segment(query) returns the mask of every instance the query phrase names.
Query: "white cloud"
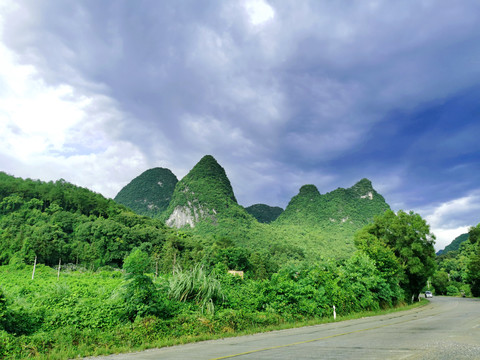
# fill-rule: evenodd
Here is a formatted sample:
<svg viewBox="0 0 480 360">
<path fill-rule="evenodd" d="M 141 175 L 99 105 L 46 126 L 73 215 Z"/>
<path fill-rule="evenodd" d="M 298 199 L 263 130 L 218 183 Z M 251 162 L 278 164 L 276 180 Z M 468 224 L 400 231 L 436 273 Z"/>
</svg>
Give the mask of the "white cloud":
<svg viewBox="0 0 480 360">
<path fill-rule="evenodd" d="M 147 168 L 146 159 L 134 144 L 115 139 L 116 127 L 121 127 L 125 117 L 117 108 L 113 100 L 101 94 L 82 94 L 68 84 L 47 85 L 33 66 L 18 64 L 14 54 L 4 44 L 0 44 L 0 170 L 16 176 L 36 178 L 47 181 L 63 178 L 78 185 L 86 187 L 110 197 L 115 196 L 120 187 Z"/>
<path fill-rule="evenodd" d="M 432 232 L 436 235 L 437 239 L 435 247 L 438 250 L 442 249 L 458 236 L 467 232 L 470 226 L 474 226 L 480 222 L 480 190 L 470 192 L 469 195 L 459 198 L 427 208 L 415 210 L 429 223 Z"/>
<path fill-rule="evenodd" d="M 436 242 L 435 247 L 437 251 L 444 249 L 448 245 L 456 238 L 460 235 L 468 232 L 470 226 L 463 226 L 458 228 L 450 229 L 444 229 L 440 228 L 432 230 L 436 237 Z"/>
<path fill-rule="evenodd" d="M 208 116 L 203 117 L 186 114 L 180 121 L 183 135 L 190 145 L 200 150 L 205 154 L 211 154 L 220 153 L 226 151 L 230 154 L 235 156 L 239 156 L 250 153 L 251 149 L 255 145 L 245 137 L 241 129 L 233 124 L 229 126 L 219 119 Z"/>
<path fill-rule="evenodd" d="M 274 10 L 266 1 L 262 0 L 247 0 L 244 5 L 250 21 L 254 25 L 260 25 L 265 23 L 274 18 L 275 14 Z"/>
</svg>

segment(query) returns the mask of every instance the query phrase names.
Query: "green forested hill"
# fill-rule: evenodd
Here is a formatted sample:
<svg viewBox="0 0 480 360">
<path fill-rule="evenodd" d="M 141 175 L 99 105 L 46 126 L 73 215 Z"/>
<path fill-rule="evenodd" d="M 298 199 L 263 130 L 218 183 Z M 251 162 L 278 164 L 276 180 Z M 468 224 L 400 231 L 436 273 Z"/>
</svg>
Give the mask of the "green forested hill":
<svg viewBox="0 0 480 360">
<path fill-rule="evenodd" d="M 355 249 L 353 238 L 354 233 L 373 220 L 374 216 L 384 213 L 389 207 L 382 196 L 373 189 L 371 182 L 367 179 L 363 179 L 348 189 L 339 188 L 331 192 L 322 195 L 314 185 L 305 185 L 300 188 L 299 194 L 294 196 L 283 213 L 271 225 L 276 233 L 280 233 L 292 243 L 303 248 L 310 257 L 345 257 L 350 255 Z"/>
<path fill-rule="evenodd" d="M 87 189 L 75 186 L 62 180 L 47 183 L 41 181 L 27 180 L 0 173 L 0 265 L 15 261 L 32 264 L 36 255 L 38 262 L 48 265 L 63 263 L 73 263 L 95 268 L 106 265 L 121 266 L 125 257 L 134 247 L 141 246 L 147 249 L 161 252 L 168 238 L 176 238 L 175 234 L 160 221 L 138 215 L 119 204 Z"/>
<path fill-rule="evenodd" d="M 62 180 L 47 183 L 20 179 L 0 172 L 0 264 L 5 264 L 16 258 L 30 264 L 36 255 L 39 262 L 49 265 L 64 263 L 78 263 L 94 267 L 108 265 L 121 266 L 126 255 L 134 248 L 140 246 L 156 257 L 163 267 L 168 268 L 181 262 L 192 263 L 196 259 L 208 262 L 225 261 L 232 267 L 271 273 L 276 267 L 304 261 L 316 262 L 323 258 L 346 258 L 354 252 L 353 237 L 355 231 L 389 208 L 382 196 L 375 191 L 369 181 L 364 179 L 348 189 L 338 189 L 322 196 L 314 185 L 305 185 L 276 220 L 269 224 L 261 223 L 237 203 L 231 184 L 224 170 L 212 156 L 205 156 L 176 186 L 167 210 L 157 219 L 140 216 L 121 205 L 100 195 Z M 146 173 L 146 177 L 156 180 L 154 171 Z M 136 199 L 149 194 L 141 193 Z M 139 185 L 140 192 L 146 189 Z"/>
<path fill-rule="evenodd" d="M 203 157 L 185 177 L 177 183 L 170 204 L 163 216 L 169 226 L 180 228 L 186 226 L 195 227 L 198 222 L 207 222 L 215 225 L 222 219 L 239 216 L 244 217 L 250 217 L 243 208 L 237 202 L 231 184 L 224 170 L 212 156 L 208 155 Z"/>
<path fill-rule="evenodd" d="M 437 252 L 437 255 L 444 255 L 451 251 L 454 251 L 459 250 L 461 244 L 469 239 L 469 233 L 464 233 L 466 234 L 462 234 L 454 239 L 451 243 L 444 248 L 444 249 Z"/>
<path fill-rule="evenodd" d="M 152 217 L 157 217 L 166 210 L 169 204 L 178 180 L 174 174 L 169 169 L 161 168 L 154 168 L 146 171 L 134 179 L 122 189 L 116 196 L 114 200 L 119 203 L 125 205 L 139 214 Z"/>
<path fill-rule="evenodd" d="M 265 223 L 270 223 L 277 219 L 284 210 L 279 207 L 274 207 L 264 204 L 255 204 L 245 208 L 246 211 L 251 215 L 256 218 L 258 222 Z"/>
<path fill-rule="evenodd" d="M 347 189 L 339 188 L 322 196 L 314 185 L 305 185 L 300 189 L 299 194 L 293 197 L 286 209 L 274 223 L 278 225 L 300 225 L 308 227 L 333 228 L 339 227 L 357 229 L 373 220 L 373 217 L 382 213 L 390 208 L 382 196 L 373 189 L 371 182 L 367 179 L 362 179 L 352 187 Z"/>
</svg>

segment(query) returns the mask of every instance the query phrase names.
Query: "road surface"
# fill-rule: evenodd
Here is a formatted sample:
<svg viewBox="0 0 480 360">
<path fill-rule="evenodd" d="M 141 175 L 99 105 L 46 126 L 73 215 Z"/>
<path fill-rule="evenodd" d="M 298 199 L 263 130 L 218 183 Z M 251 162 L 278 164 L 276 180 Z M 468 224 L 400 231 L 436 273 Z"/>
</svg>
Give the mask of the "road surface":
<svg viewBox="0 0 480 360">
<path fill-rule="evenodd" d="M 392 314 L 327 324 L 210 341 L 133 353 L 100 357 L 95 359 L 116 360 L 193 359 L 232 359 L 236 360 L 253 359 L 427 359 L 480 359 L 480 300 L 476 299 L 436 297 L 431 300 L 429 305 L 416 309 Z"/>
</svg>

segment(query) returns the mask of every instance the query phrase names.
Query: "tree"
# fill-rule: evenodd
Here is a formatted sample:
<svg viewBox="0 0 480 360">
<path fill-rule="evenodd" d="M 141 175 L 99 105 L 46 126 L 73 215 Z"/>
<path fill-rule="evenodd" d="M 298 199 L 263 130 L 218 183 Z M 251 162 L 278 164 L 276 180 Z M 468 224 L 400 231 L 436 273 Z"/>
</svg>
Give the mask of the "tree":
<svg viewBox="0 0 480 360">
<path fill-rule="evenodd" d="M 475 227 L 470 228 L 469 233 L 469 238 L 474 247 L 474 251 L 470 257 L 470 261 L 467 267 L 467 280 L 470 285 L 472 294 L 473 296 L 478 297 L 480 296 L 480 233 L 480 223 Z"/>
<path fill-rule="evenodd" d="M 401 210 L 396 214 L 392 211 L 388 210 L 381 216 L 375 217 L 373 224 L 367 225 L 364 230 L 375 237 L 382 243 L 392 249 L 400 264 L 403 269 L 403 273 L 400 279 L 400 284 L 405 293 L 407 301 L 419 301 L 419 296 L 420 292 L 425 285 L 429 277 L 433 275 L 435 271 L 435 256 L 434 243 L 435 237 L 430 231 L 430 227 L 422 217 L 412 211 L 408 213 Z"/>
<path fill-rule="evenodd" d="M 469 230 L 469 239 L 470 243 L 474 244 L 478 242 L 478 240 L 480 237 L 480 224 L 479 224 L 475 227 L 472 226 Z"/>
<path fill-rule="evenodd" d="M 385 243 L 384 239 L 375 236 L 368 231 L 370 227 L 366 226 L 355 234 L 354 241 L 357 248 L 371 259 L 373 260 L 376 268 L 379 272 L 381 277 L 385 280 L 386 284 L 385 284 L 391 294 L 391 299 L 390 303 L 394 304 L 402 300 L 404 296 L 403 292 L 400 288 L 400 283 L 401 279 L 404 275 L 404 270 L 399 260 L 396 256 L 393 249 Z"/>
<path fill-rule="evenodd" d="M 434 288 L 437 295 L 445 295 L 447 292 L 447 287 L 449 282 L 448 273 L 442 270 L 440 271 L 436 271 L 434 275 L 432 280 L 432 284 Z"/>
<path fill-rule="evenodd" d="M 5 330 L 8 314 L 7 304 L 7 300 L 1 288 L 0 289 L 0 330 Z"/>
<path fill-rule="evenodd" d="M 151 278 L 145 274 L 150 265 L 150 259 L 148 254 L 137 248 L 132 251 L 125 259 L 123 267 L 126 273 L 125 277 L 126 281 L 124 297 L 126 305 L 126 315 L 128 319 L 132 321 L 138 316 L 142 317 L 148 315 L 159 315 L 162 311 L 162 304 L 158 303 L 157 298 L 157 291 Z"/>
</svg>

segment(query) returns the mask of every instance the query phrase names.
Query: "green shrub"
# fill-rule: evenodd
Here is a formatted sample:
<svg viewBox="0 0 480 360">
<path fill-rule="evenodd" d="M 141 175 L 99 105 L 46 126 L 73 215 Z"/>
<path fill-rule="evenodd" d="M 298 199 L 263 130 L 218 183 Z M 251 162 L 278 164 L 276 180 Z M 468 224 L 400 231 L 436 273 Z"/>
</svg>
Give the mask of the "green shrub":
<svg viewBox="0 0 480 360">
<path fill-rule="evenodd" d="M 450 296 L 455 296 L 459 295 L 459 291 L 457 287 L 454 285 L 450 285 L 446 287 L 447 293 L 447 295 Z"/>
<path fill-rule="evenodd" d="M 0 329 L 0 359 L 3 359 L 7 357 L 7 355 L 11 355 L 19 351 L 19 347 L 17 343 L 17 339 L 12 335 L 3 330 Z"/>
<path fill-rule="evenodd" d="M 123 267 L 126 273 L 125 278 L 124 290 L 125 316 L 131 321 L 138 317 L 142 317 L 154 315 L 165 316 L 165 305 L 160 300 L 159 294 L 151 278 L 145 274 L 149 266 L 150 260 L 148 254 L 139 249 L 135 249 L 126 257 Z"/>
</svg>

